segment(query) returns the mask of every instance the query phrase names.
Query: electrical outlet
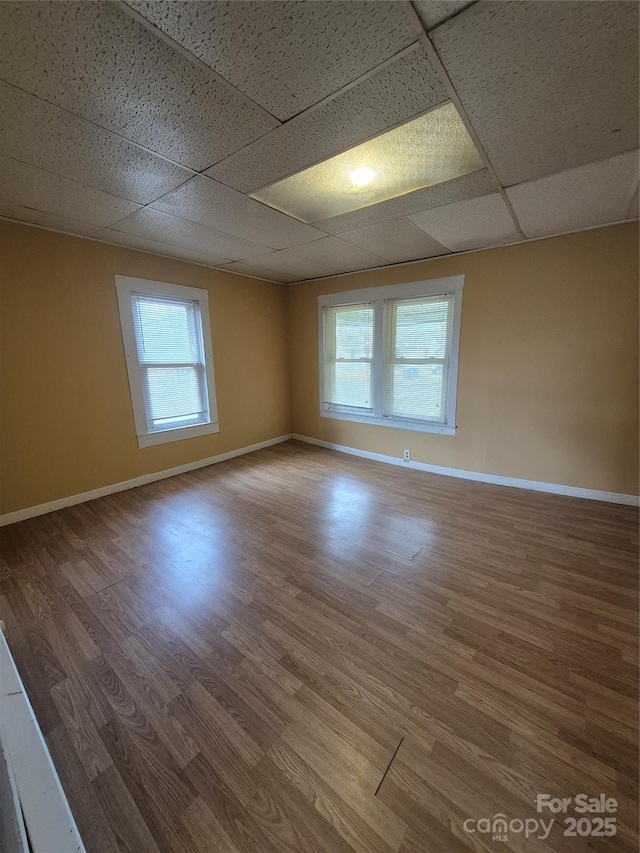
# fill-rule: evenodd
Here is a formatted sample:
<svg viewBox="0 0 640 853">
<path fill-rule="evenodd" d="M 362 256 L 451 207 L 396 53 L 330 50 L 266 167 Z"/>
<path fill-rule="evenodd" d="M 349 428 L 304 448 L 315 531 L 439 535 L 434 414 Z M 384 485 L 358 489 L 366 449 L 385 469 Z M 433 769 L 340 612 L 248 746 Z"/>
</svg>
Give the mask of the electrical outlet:
<svg viewBox="0 0 640 853">
<path fill-rule="evenodd" d="M 407 462 L 411 461 L 411 452 L 408 448 L 403 451 L 403 461 Z"/>
</svg>

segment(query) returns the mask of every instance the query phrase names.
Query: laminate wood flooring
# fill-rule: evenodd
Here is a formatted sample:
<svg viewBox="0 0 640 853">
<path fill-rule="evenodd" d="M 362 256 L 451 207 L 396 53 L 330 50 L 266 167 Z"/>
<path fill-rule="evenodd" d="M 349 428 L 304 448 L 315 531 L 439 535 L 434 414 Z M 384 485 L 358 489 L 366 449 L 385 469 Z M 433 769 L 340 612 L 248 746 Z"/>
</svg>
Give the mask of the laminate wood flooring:
<svg viewBox="0 0 640 853">
<path fill-rule="evenodd" d="M 0 618 L 89 853 L 463 853 L 467 851 L 637 851 L 638 842 L 637 784 L 638 518 L 633 508 L 486 485 L 398 468 L 292 442 L 0 529 Z M 615 837 L 564 835 L 566 814 L 536 813 L 536 794 L 558 797 L 605 794 L 618 802 Z M 500 842 L 476 823 L 500 813 L 515 823 Z M 557 818 L 549 836 L 526 838 L 517 821 Z"/>
</svg>

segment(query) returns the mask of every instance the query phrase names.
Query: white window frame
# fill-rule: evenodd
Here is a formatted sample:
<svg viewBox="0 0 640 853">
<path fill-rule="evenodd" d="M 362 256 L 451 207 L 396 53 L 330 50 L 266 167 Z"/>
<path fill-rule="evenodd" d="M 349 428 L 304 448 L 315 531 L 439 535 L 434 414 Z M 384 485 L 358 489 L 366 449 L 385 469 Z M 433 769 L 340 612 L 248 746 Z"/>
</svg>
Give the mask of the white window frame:
<svg viewBox="0 0 640 853">
<path fill-rule="evenodd" d="M 456 400 L 464 275 L 403 284 L 363 289 L 318 296 L 319 405 L 321 417 L 438 434 L 456 435 Z M 394 417 L 383 416 L 384 326 L 384 305 L 387 300 L 440 296 L 453 295 L 453 309 L 447 397 L 447 411 L 444 423 L 439 423 Z M 374 317 L 373 371 L 374 415 L 365 415 L 344 411 L 324 409 L 324 309 L 358 304 L 373 303 L 375 307 Z"/>
<path fill-rule="evenodd" d="M 136 432 L 140 448 L 187 439 L 219 432 L 209 311 L 208 290 L 157 281 L 116 275 L 115 280 Z M 132 310 L 132 294 L 138 294 L 198 302 L 205 369 L 205 382 L 208 401 L 209 421 L 195 426 L 179 426 L 175 428 L 153 431 L 149 430 Z"/>
</svg>

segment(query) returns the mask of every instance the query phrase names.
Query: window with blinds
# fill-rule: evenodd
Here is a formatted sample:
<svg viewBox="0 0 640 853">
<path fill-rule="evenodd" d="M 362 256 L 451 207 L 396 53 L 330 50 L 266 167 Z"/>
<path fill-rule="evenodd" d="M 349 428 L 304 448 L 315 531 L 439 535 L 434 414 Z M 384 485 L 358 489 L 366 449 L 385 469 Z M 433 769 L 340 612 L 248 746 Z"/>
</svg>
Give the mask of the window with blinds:
<svg viewBox="0 0 640 853">
<path fill-rule="evenodd" d="M 212 397 L 215 406 L 212 358 L 208 317 L 208 296 L 206 291 L 169 284 L 117 277 L 120 308 L 136 427 L 141 446 L 190 437 L 217 430 L 217 418 L 212 417 Z"/>
<path fill-rule="evenodd" d="M 208 422 L 209 418 L 199 306 L 197 301 L 154 297 L 143 294 L 131 294 L 131 300 L 139 364 L 141 371 L 148 431 L 168 429 Z"/>
<path fill-rule="evenodd" d="M 324 317 L 324 329 L 325 349 L 324 369 L 325 407 L 364 412 L 373 412 L 373 360 L 374 306 L 365 304 L 327 308 Z"/>
<path fill-rule="evenodd" d="M 455 401 L 463 277 L 369 289 L 318 298 L 321 315 L 321 415 L 449 434 L 455 433 Z M 353 296 L 366 296 L 366 301 L 352 301 Z"/>
</svg>

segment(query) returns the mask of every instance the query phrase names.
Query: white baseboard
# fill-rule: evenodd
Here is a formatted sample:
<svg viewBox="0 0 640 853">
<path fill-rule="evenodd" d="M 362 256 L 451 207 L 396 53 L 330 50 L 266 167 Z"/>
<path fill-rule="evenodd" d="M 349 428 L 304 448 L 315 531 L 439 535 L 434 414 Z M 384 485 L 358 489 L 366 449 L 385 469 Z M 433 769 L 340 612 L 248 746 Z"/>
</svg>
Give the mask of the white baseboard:
<svg viewBox="0 0 640 853">
<path fill-rule="evenodd" d="M 602 491 L 552 483 L 520 479 L 439 466 L 415 461 L 405 462 L 399 458 L 335 444 L 294 433 L 293 438 L 299 441 L 360 457 L 402 467 L 453 477 L 504 486 L 592 500 L 635 506 L 640 506 L 640 496 Z"/>
<path fill-rule="evenodd" d="M 0 515 L 0 527 L 82 503 L 98 498 L 133 488 L 230 459 L 262 449 L 292 439 L 292 433 L 281 436 L 214 456 L 188 463 L 165 470 L 144 475 L 139 477 L 102 487 L 35 506 Z"/>
</svg>

